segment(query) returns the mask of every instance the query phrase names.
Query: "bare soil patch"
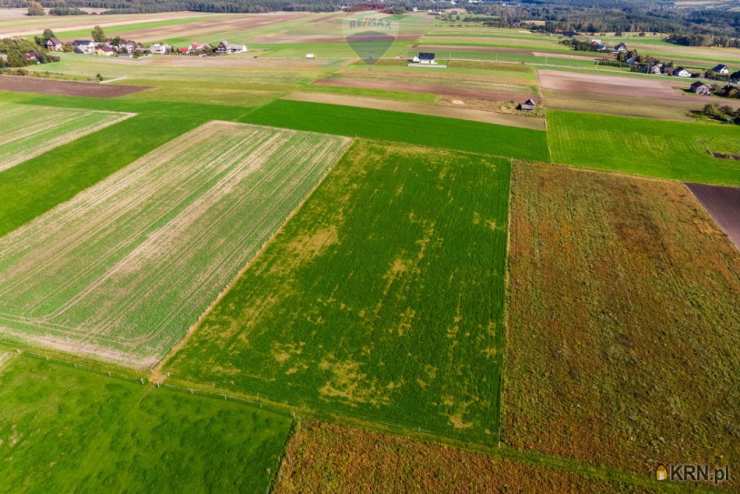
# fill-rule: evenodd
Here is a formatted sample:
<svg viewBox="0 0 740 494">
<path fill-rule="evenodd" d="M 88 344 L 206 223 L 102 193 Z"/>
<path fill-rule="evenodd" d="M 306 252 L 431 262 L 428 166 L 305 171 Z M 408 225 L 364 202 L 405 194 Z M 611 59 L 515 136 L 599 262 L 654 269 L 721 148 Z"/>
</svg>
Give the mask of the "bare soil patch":
<svg viewBox="0 0 740 494">
<path fill-rule="evenodd" d="M 0 76 L 0 90 L 7 91 L 27 92 L 69 96 L 83 96 L 103 98 L 110 98 L 122 96 L 142 91 L 148 88 L 140 86 L 116 85 L 102 85 L 94 83 L 55 80 L 29 77 Z"/>
<path fill-rule="evenodd" d="M 511 114 L 506 114 L 454 105 L 450 102 L 451 106 L 404 102 L 400 101 L 323 93 L 297 92 L 289 94 L 285 99 L 351 106 L 391 111 L 395 111 L 469 120 L 502 125 L 540 130 L 545 130 L 545 119 L 527 117 Z"/>
<path fill-rule="evenodd" d="M 689 189 L 697 198 L 720 227 L 728 236 L 739 250 L 740 248 L 740 188 L 717 186 L 698 184 L 686 184 Z"/>
<path fill-rule="evenodd" d="M 700 97 L 682 90 L 689 86 L 690 81 L 681 79 L 669 80 L 647 76 L 621 76 L 546 70 L 539 70 L 538 72 L 545 103 L 548 108 L 585 112 L 597 112 L 619 115 L 690 121 L 689 111 L 698 109 L 710 102 L 740 106 L 740 102 L 727 99 Z"/>
<path fill-rule="evenodd" d="M 669 99 L 684 99 L 682 95 L 673 89 L 670 82 L 658 79 L 618 76 L 598 75 L 583 73 L 539 70 L 539 78 L 543 89 L 581 94 L 590 94 L 607 95 L 619 97 L 632 97 L 636 96 Z"/>
<path fill-rule="evenodd" d="M 646 492 L 650 490 L 637 490 L 619 482 L 589 479 L 570 472 L 555 470 L 543 466 L 521 463 L 445 446 L 419 442 L 405 438 L 322 423 L 310 422 L 301 425 L 288 444 L 274 491 L 281 494 L 330 492 L 341 493 L 367 493 L 378 492 L 378 486 L 384 492 L 424 493 L 441 492 L 449 493 L 498 492 L 588 492 L 593 493 Z"/>
</svg>

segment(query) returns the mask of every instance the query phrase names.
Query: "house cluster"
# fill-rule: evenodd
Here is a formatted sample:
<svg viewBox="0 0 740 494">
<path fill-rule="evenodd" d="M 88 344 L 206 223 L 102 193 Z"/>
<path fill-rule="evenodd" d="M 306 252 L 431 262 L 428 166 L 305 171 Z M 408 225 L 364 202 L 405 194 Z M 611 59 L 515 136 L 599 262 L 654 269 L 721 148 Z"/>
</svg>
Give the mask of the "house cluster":
<svg viewBox="0 0 740 494">
<path fill-rule="evenodd" d="M 248 51 L 247 46 L 242 44 L 233 44 L 226 41 L 222 41 L 216 45 L 212 45 L 194 42 L 187 46 L 183 47 L 177 47 L 166 44 L 162 44 L 158 43 L 154 44 L 149 47 L 149 52 L 154 55 L 190 55 L 195 56 L 224 55 L 240 53 L 244 53 Z"/>
<path fill-rule="evenodd" d="M 698 95 L 706 96 L 713 95 L 730 98 L 740 98 L 740 70 L 731 74 L 728 67 L 724 65 L 712 68 L 712 72 L 726 77 L 727 83 L 723 85 L 706 83 L 707 82 L 697 81 L 691 84 L 688 91 Z M 717 69 L 727 68 L 726 72 Z"/>
<path fill-rule="evenodd" d="M 98 42 L 91 40 L 75 40 L 70 44 L 71 50 L 79 54 L 105 56 L 123 56 L 166 55 L 197 55 L 201 56 L 216 55 L 224 55 L 248 52 L 247 45 L 233 44 L 225 40 L 216 45 L 211 45 L 194 42 L 185 47 L 175 47 L 168 44 L 156 43 L 146 47 L 134 41 L 114 39 L 103 42 Z M 54 51 L 64 51 L 64 45 L 60 43 L 59 48 L 55 46 Z"/>
<path fill-rule="evenodd" d="M 74 40 L 71 44 L 72 51 L 79 54 L 105 56 L 120 56 L 131 57 L 144 55 L 148 52 L 141 44 L 130 40 L 115 39 L 103 42 L 98 42 L 91 40 Z"/>
</svg>

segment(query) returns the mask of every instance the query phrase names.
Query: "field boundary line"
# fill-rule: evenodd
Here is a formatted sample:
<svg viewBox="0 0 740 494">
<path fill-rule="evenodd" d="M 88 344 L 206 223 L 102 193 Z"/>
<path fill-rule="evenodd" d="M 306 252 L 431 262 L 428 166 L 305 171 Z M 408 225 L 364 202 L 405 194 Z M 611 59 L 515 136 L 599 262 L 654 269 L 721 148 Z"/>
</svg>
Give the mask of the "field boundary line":
<svg viewBox="0 0 740 494">
<path fill-rule="evenodd" d="M 184 347 L 206 318 L 221 301 L 231 290 L 247 271 L 284 229 L 285 227 L 302 208 L 308 200 L 332 172 L 346 154 L 354 142 L 353 138 L 345 137 L 344 150 L 335 162 L 327 168 L 323 175 L 286 217 L 280 225 L 269 238 L 267 238 L 254 255 L 236 274 L 233 278 L 219 293 L 200 316 L 188 329 L 186 333 L 150 371 L 149 380 L 153 383 L 164 383 L 168 376 L 161 373 L 169 361 Z M 235 122 L 226 122 L 231 124 L 259 126 L 255 124 L 247 124 Z M 286 130 L 267 126 L 260 126 L 283 132 Z M 325 136 L 329 135 L 314 132 L 310 134 Z M 303 131 L 291 130 L 299 133 Z"/>
<path fill-rule="evenodd" d="M 637 174 L 626 173 L 622 171 L 603 169 L 599 169 L 587 166 L 582 166 L 560 162 L 547 162 L 537 161 L 515 158 L 506 158 L 525 165 L 534 164 L 540 164 L 565 168 L 573 171 L 597 174 L 611 175 L 624 178 L 650 181 L 671 184 L 679 184 L 694 183 L 700 185 L 705 185 L 731 187 L 736 188 L 740 187 L 740 183 L 712 182 L 682 179 L 680 178 L 671 178 Z M 555 110 L 559 112 L 564 110 Z"/>
<path fill-rule="evenodd" d="M 510 255 L 512 210 L 513 176 L 515 161 L 512 159 L 509 164 L 509 172 L 508 181 L 509 185 L 507 197 L 507 214 L 506 245 L 504 269 L 504 297 L 502 303 L 502 320 L 503 324 L 502 328 L 503 334 L 500 351 L 501 351 L 499 374 L 498 401 L 498 426 L 497 437 L 499 446 L 503 445 L 503 420 L 505 413 L 504 393 L 506 357 L 508 345 L 509 329 L 509 318 L 508 310 L 509 306 L 510 282 Z"/>
</svg>

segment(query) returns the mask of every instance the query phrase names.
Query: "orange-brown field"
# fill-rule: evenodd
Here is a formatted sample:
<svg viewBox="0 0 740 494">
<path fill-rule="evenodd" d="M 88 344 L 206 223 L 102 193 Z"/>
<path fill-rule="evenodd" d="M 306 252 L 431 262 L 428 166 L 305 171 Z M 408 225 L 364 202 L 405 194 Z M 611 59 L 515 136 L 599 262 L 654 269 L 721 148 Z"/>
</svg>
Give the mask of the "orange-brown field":
<svg viewBox="0 0 740 494">
<path fill-rule="evenodd" d="M 683 184 L 580 171 L 545 165 L 518 164 L 513 170 L 509 265 L 509 317 L 503 405 L 503 441 L 516 448 L 544 452 L 649 475 L 658 464 L 693 462 L 735 466 L 740 458 L 740 381 L 739 332 L 740 255 Z"/>
<path fill-rule="evenodd" d="M 332 492 L 361 493 L 386 492 L 409 493 L 527 493 L 537 492 L 562 493 L 587 492 L 591 493 L 654 492 L 648 489 L 632 487 L 617 481 L 609 481 L 587 478 L 574 473 L 490 456 L 449 447 L 410 440 L 405 438 L 322 423 L 309 422 L 301 425 L 288 444 L 274 492 L 280 494 Z"/>
</svg>

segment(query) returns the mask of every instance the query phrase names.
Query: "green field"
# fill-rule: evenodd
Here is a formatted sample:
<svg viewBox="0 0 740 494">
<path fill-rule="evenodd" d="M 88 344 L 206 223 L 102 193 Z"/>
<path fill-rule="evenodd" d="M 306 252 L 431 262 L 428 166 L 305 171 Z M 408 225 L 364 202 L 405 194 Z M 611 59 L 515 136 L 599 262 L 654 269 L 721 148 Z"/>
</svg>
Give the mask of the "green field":
<svg viewBox="0 0 740 494">
<path fill-rule="evenodd" d="M 165 368 L 174 378 L 198 382 L 315 410 L 324 414 L 342 414 L 449 437 L 464 438 L 475 443 L 491 445 L 497 440 L 499 369 L 501 356 L 503 281 L 505 260 L 509 162 L 478 155 L 361 141 L 355 144 L 320 188 L 210 314 L 180 353 Z"/>
<path fill-rule="evenodd" d="M 349 139 L 339 137 L 212 121 L 154 151 L 44 215 L 0 239 L 0 334 L 92 355 L 136 367 L 151 366 L 177 342 L 214 299 L 320 181 L 347 148 Z"/>
<path fill-rule="evenodd" d="M 21 105 L 0 102 L 0 128 L 3 132 L 0 136 L 0 172 L 13 167 L 24 161 L 42 154 L 51 149 L 132 117 L 128 114 L 74 109 Z"/>
<path fill-rule="evenodd" d="M 714 158 L 709 152 L 719 152 L 740 154 L 740 130 L 736 126 L 704 123 L 687 123 L 581 113 L 550 111 L 548 115 L 548 140 L 553 162 L 601 170 L 703 183 L 740 184 L 740 161 Z"/>
<path fill-rule="evenodd" d="M 545 133 L 541 131 L 439 117 L 326 104 L 279 100 L 259 108 L 245 117 L 245 121 L 252 123 L 379 140 L 398 141 L 427 146 L 490 154 L 500 156 L 549 162 Z"/>
<path fill-rule="evenodd" d="M 39 492 L 265 492 L 274 477 L 283 448 L 291 427 L 291 418 L 226 401 L 200 397 L 130 381 L 106 377 L 62 364 L 52 363 L 32 357 L 16 356 L 0 370 L 0 493 Z"/>
</svg>

